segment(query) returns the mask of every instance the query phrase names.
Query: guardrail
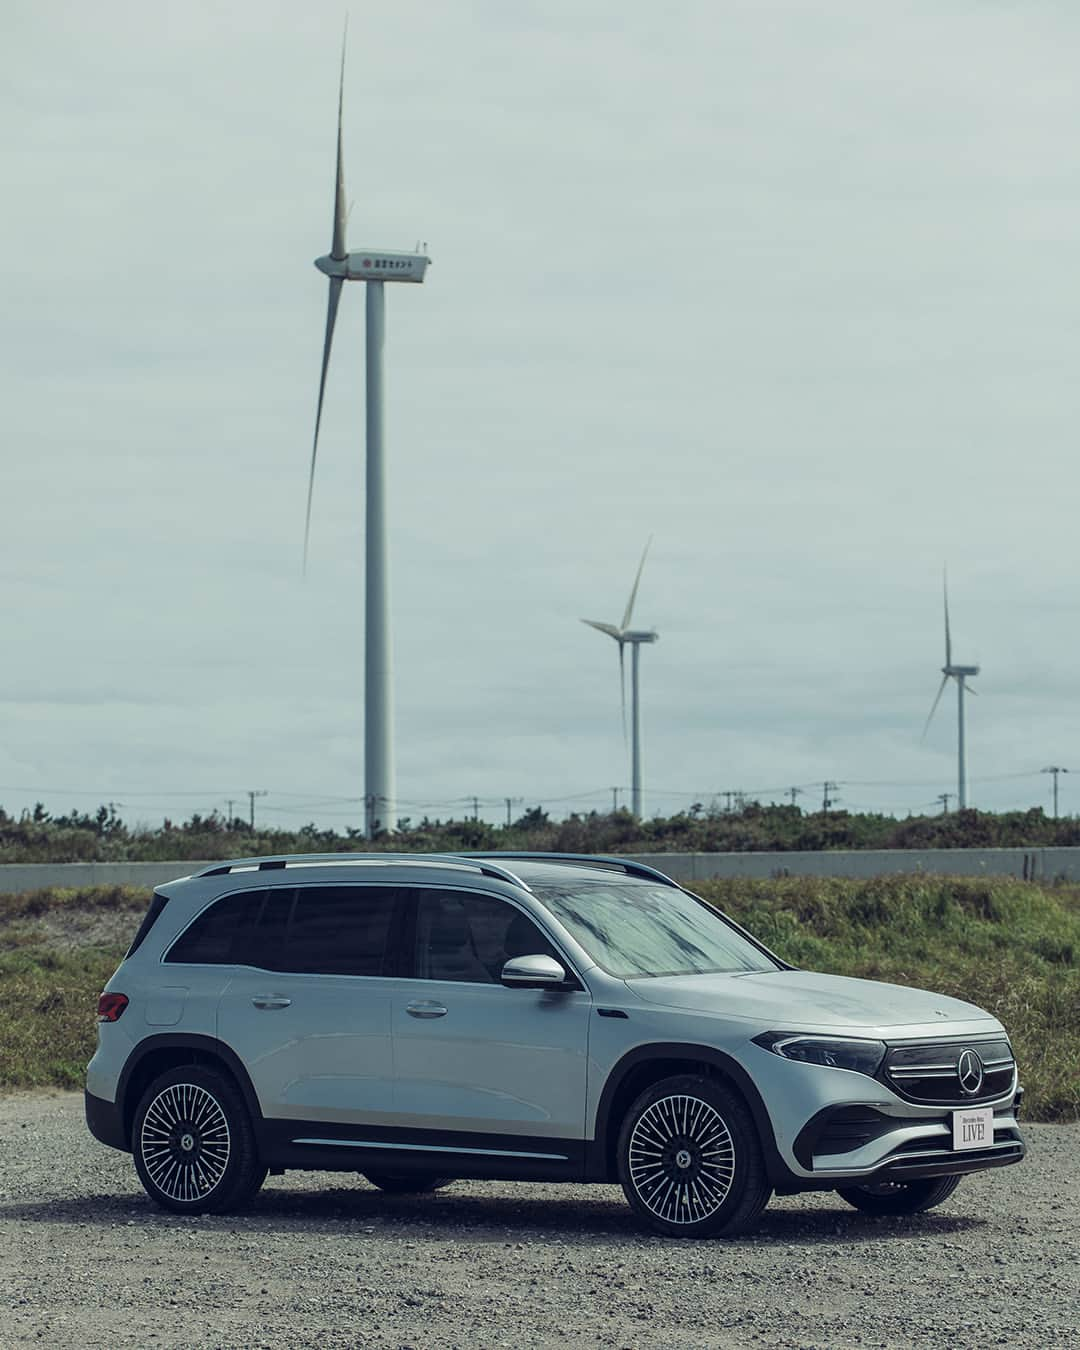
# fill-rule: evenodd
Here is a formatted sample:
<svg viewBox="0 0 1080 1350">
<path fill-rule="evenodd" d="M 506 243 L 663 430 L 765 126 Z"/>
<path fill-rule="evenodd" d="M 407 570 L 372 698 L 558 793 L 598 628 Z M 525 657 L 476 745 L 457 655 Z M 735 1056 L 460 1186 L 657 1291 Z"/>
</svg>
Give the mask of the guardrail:
<svg viewBox="0 0 1080 1350">
<path fill-rule="evenodd" d="M 688 853 L 655 853 L 626 855 L 684 882 L 719 877 L 772 878 L 782 876 L 804 876 L 864 878 L 886 875 L 925 873 L 964 876 L 1010 876 L 1027 880 L 1080 880 L 1080 848 L 1047 848 L 1043 849 L 869 850 L 806 852 Z M 184 860 L 156 862 L 0 864 L 0 895 L 53 887 L 83 887 L 100 885 L 155 886 L 178 877 L 190 875 L 221 860 Z"/>
</svg>

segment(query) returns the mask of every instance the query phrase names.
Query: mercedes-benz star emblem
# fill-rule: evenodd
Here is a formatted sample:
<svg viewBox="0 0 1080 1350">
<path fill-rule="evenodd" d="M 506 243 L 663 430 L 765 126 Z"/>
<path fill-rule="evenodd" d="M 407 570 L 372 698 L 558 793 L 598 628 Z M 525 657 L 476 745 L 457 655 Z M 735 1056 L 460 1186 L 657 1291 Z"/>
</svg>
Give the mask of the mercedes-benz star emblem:
<svg viewBox="0 0 1080 1350">
<path fill-rule="evenodd" d="M 957 1072 L 961 1090 L 967 1095 L 972 1096 L 978 1093 L 982 1085 L 984 1072 L 981 1060 L 977 1053 L 971 1049 L 966 1049 L 960 1054 L 957 1065 Z"/>
</svg>

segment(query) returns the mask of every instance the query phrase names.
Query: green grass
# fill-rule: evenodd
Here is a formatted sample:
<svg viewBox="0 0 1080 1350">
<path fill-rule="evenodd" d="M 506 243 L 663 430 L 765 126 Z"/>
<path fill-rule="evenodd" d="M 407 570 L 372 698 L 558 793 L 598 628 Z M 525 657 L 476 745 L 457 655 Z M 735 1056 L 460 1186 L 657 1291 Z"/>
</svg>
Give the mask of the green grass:
<svg viewBox="0 0 1080 1350">
<path fill-rule="evenodd" d="M 79 1088 L 83 1083 L 86 1065 L 96 1042 L 95 1015 L 98 995 L 120 960 L 149 900 L 145 888 L 100 887 L 84 890 L 47 890 L 18 895 L 0 895 L 0 1089 L 48 1087 Z M 95 929 L 107 931 L 106 941 L 94 941 Z"/>
<path fill-rule="evenodd" d="M 885 877 L 867 881 L 803 878 L 764 881 L 728 880 L 699 883 L 697 889 L 795 965 L 926 988 L 976 1003 L 996 1014 L 1010 1031 L 1027 1091 L 1025 1115 L 1038 1120 L 1080 1120 L 1080 887 L 993 880 L 932 877 Z M 147 891 L 112 887 L 0 897 L 0 1088 L 79 1087 L 95 1041 L 94 1015 L 98 993 L 117 964 L 147 902 Z"/>
</svg>

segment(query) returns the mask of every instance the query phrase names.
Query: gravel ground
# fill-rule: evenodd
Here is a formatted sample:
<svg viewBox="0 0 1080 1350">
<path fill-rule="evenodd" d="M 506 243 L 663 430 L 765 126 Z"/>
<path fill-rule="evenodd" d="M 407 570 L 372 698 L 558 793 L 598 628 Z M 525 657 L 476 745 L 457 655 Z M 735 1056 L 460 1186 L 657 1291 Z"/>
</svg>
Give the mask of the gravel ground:
<svg viewBox="0 0 1080 1350">
<path fill-rule="evenodd" d="M 1030 1155 L 1020 1166 L 968 1178 L 942 1208 L 911 1220 L 861 1216 L 830 1193 L 773 1201 L 752 1238 L 691 1243 L 651 1236 L 636 1228 L 617 1188 L 462 1182 L 432 1197 L 388 1197 L 343 1174 L 293 1174 L 271 1180 L 246 1215 L 182 1219 L 157 1210 L 143 1195 L 129 1158 L 96 1144 L 85 1130 L 78 1094 L 0 1097 L 0 1346 L 38 1344 L 77 1347 L 388 1347 L 392 1350 L 450 1350 L 454 1347 L 861 1347 L 1075 1347 L 1080 1341 L 1080 1126 L 1027 1126 Z"/>
</svg>

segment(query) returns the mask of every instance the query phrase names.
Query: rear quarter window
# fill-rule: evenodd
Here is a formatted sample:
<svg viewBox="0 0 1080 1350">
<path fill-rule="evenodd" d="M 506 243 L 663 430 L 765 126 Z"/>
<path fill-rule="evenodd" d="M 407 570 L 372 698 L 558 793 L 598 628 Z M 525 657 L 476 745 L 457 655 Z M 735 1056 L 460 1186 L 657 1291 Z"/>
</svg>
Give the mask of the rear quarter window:
<svg viewBox="0 0 1080 1350">
<path fill-rule="evenodd" d="M 125 955 L 125 959 L 130 958 L 143 943 L 168 902 L 168 897 L 162 893 L 154 892 L 147 910 Z"/>
</svg>

